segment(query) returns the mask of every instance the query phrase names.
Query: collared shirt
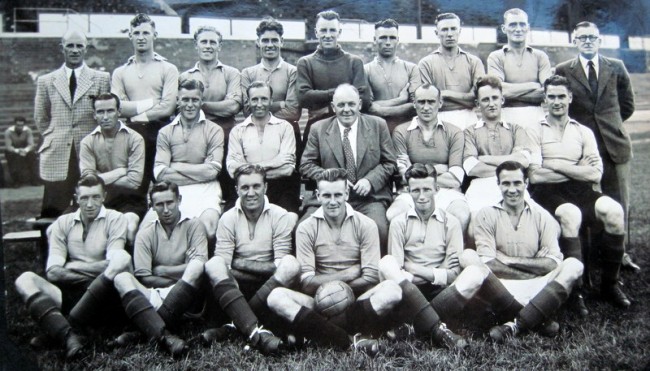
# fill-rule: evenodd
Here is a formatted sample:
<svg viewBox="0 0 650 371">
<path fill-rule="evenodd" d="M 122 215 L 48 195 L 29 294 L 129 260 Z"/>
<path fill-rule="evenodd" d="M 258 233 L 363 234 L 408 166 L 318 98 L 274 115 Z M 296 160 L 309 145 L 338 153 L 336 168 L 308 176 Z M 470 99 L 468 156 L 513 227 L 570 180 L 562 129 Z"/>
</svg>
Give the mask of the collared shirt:
<svg viewBox="0 0 650 371">
<path fill-rule="evenodd" d="M 595 166 L 602 174 L 603 170 L 603 164 L 599 154 L 594 134 L 590 129 L 574 120 L 569 119 L 560 138 L 556 137 L 555 131 L 545 119 L 529 128 L 529 133 L 532 143 L 533 149 L 530 163 L 541 166 L 544 160 L 549 159 L 560 160 L 570 165 L 576 165 L 583 157 L 587 157 L 591 155 L 596 155 L 600 161 Z"/>
<path fill-rule="evenodd" d="M 85 61 L 84 63 L 83 61 L 82 65 L 76 68 L 72 69 L 68 67 L 64 64 L 63 66 L 65 70 L 66 74 L 68 80 L 70 80 L 71 75 L 73 70 L 75 71 L 75 75 L 78 80 L 80 74 L 81 74 L 82 69 L 86 67 Z"/>
<path fill-rule="evenodd" d="M 217 230 L 217 242 L 214 256 L 221 256 L 230 266 L 233 259 L 243 259 L 251 261 L 268 262 L 278 261 L 287 255 L 291 255 L 291 234 L 295 224 L 287 211 L 279 206 L 270 203 L 268 198 L 264 195 L 264 208 L 255 224 L 250 224 L 241 206 L 241 200 L 237 199 L 235 207 L 224 213 L 219 222 Z"/>
<path fill-rule="evenodd" d="M 357 140 L 358 124 L 359 120 L 358 117 L 350 127 L 350 131 L 348 134 L 348 139 L 349 139 L 355 163 L 357 163 Z M 339 128 L 341 137 L 341 143 L 344 143 L 345 131 L 346 127 L 341 124 L 337 118 L 337 124 Z"/>
<path fill-rule="evenodd" d="M 588 80 L 589 76 L 589 70 L 588 63 L 589 61 L 593 62 L 593 63 L 597 79 L 599 76 L 599 61 L 598 54 L 596 54 L 591 60 L 587 59 L 581 55 L 579 55 L 579 60 L 584 72 Z"/>
<path fill-rule="evenodd" d="M 181 115 L 177 116 L 172 122 L 161 129 L 158 134 L 154 168 L 154 174 L 157 179 L 161 172 L 166 168 L 170 166 L 172 162 L 178 162 L 194 164 L 209 164 L 214 167 L 217 171 L 221 170 L 223 157 L 224 143 L 224 134 L 223 129 L 216 124 L 206 119 L 204 114 L 201 110 L 199 114 L 199 119 L 186 134 L 181 123 Z"/>
<path fill-rule="evenodd" d="M 270 85 L 273 91 L 272 98 L 273 102 L 284 102 L 284 107 L 273 113 L 275 117 L 289 121 L 297 121 L 300 115 L 299 104 L 296 95 L 296 90 L 295 86 L 297 74 L 297 68 L 285 61 L 280 57 L 280 62 L 274 69 L 270 69 L 262 62 L 254 66 L 243 69 L 241 73 L 241 88 L 244 104 L 244 112 L 248 115 L 250 111 L 247 94 L 247 88 L 252 82 L 259 81 L 265 81 Z"/>
<path fill-rule="evenodd" d="M 269 122 L 265 125 L 263 136 L 260 137 L 256 126 L 252 121 L 251 116 L 247 117 L 242 123 L 236 125 L 231 131 L 229 137 L 228 152 L 226 162 L 227 169 L 231 177 L 234 177 L 235 170 L 241 166 L 248 163 L 258 163 L 271 160 L 280 155 L 295 154 L 296 142 L 293 127 L 286 121 L 275 117 L 271 114 Z M 287 164 L 295 167 L 295 159 Z"/>
<path fill-rule="evenodd" d="M 560 227 L 556 220 L 545 210 L 537 204 L 531 204 L 527 202 L 516 227 L 513 226 L 509 215 L 502 205 L 502 201 L 495 205 L 481 209 L 474 220 L 474 230 L 476 245 L 476 250 L 483 262 L 491 261 L 496 258 L 498 250 L 509 256 L 526 258 L 543 257 L 549 258 L 560 264 L 564 258 L 560 250 L 558 240 L 560 236 Z M 539 252 L 545 248 L 549 250 L 546 254 L 539 256 Z"/>
<path fill-rule="evenodd" d="M 506 44 L 502 49 L 494 51 L 488 56 L 487 65 L 488 73 L 496 76 L 506 83 L 517 83 L 536 82 L 543 84 L 546 79 L 551 76 L 551 66 L 547 54 L 540 50 L 526 46 L 521 56 L 516 53 Z M 530 106 L 534 104 L 523 101 L 518 101 L 516 97 L 506 99 L 506 106 Z"/>
<path fill-rule="evenodd" d="M 464 176 L 464 172 L 462 168 L 464 140 L 464 134 L 462 130 L 455 126 L 438 120 L 431 138 L 425 141 L 416 115 L 411 122 L 398 125 L 393 132 L 393 140 L 397 155 L 407 154 L 412 163 L 435 164 L 444 164 L 448 166 L 449 171 L 462 183 Z"/>
<path fill-rule="evenodd" d="M 25 148 L 29 148 L 30 151 L 34 149 L 34 144 L 33 133 L 30 127 L 24 126 L 22 132 L 18 134 L 14 125 L 5 130 L 4 134 L 5 136 L 5 145 L 7 150 L 20 149 Z"/>
<path fill-rule="evenodd" d="M 466 93 L 471 92 L 476 81 L 479 77 L 485 74 L 485 68 L 481 60 L 477 57 L 466 52 L 459 48 L 459 53 L 452 62 L 447 62 L 442 54 L 441 47 L 437 50 L 426 56 L 419 62 L 418 66 L 422 83 L 427 83 L 435 86 L 441 90 L 449 90 L 457 92 Z M 445 100 L 440 111 L 446 111 L 468 109 L 472 109 L 473 105 L 466 106 L 449 100 Z"/>
<path fill-rule="evenodd" d="M 467 174 L 479 163 L 478 156 L 485 155 L 491 155 L 496 156 L 509 155 L 516 152 L 520 152 L 525 156 L 530 159 L 531 149 L 531 144 L 527 133 L 524 128 L 516 124 L 510 124 L 506 122 L 499 122 L 494 129 L 490 129 L 484 121 L 480 120 L 474 125 L 469 127 L 464 130 L 464 141 L 463 168 Z"/>
<path fill-rule="evenodd" d="M 207 259 L 207 244 L 206 231 L 202 222 L 197 218 L 182 217 L 174 227 L 169 237 L 159 220 L 154 220 L 150 224 L 139 230 L 134 247 L 134 276 L 149 276 L 153 274 L 153 268 L 160 265 L 169 266 L 175 266 L 187 263 L 192 260 L 197 260 L 205 263 Z"/>
<path fill-rule="evenodd" d="M 196 63 L 194 67 L 187 70 L 180 75 L 180 81 L 191 79 L 200 80 L 204 85 L 205 89 L 203 95 L 203 102 L 218 102 L 229 99 L 236 101 L 241 107 L 242 101 L 241 83 L 240 72 L 236 68 L 222 64 L 219 60 L 205 76 L 199 68 L 199 62 Z M 234 120 L 234 115 L 230 117 L 222 117 L 218 116 L 213 112 L 206 112 L 207 118 L 211 121 L 217 122 Z"/>
<path fill-rule="evenodd" d="M 127 180 L 133 189 L 137 189 L 141 184 L 144 172 L 144 141 L 141 135 L 129 128 L 123 122 L 119 121 L 120 127 L 112 140 L 105 138 L 99 125 L 87 136 L 81 141 L 80 156 L 80 168 L 82 175 L 90 171 L 94 171 L 100 173 L 105 173 L 113 170 L 117 168 L 126 168 L 127 172 L 126 176 Z"/>
<path fill-rule="evenodd" d="M 137 101 L 151 99 L 159 103 L 145 113 L 150 120 L 168 120 L 170 115 L 169 112 L 173 112 L 176 106 L 176 100 L 178 89 L 178 72 L 177 68 L 163 57 L 154 52 L 151 62 L 147 64 L 146 72 L 140 71 L 134 55 L 130 57 L 125 65 L 116 68 L 112 75 L 111 86 L 111 91 L 124 101 Z"/>
<path fill-rule="evenodd" d="M 413 101 L 414 92 L 420 84 L 420 79 L 419 72 L 415 64 L 396 57 L 387 66 L 380 58 L 375 57 L 372 61 L 364 65 L 372 100 L 375 101 L 382 101 L 397 98 L 404 87 L 409 84 L 408 90 L 410 101 Z"/>
<path fill-rule="evenodd" d="M 301 280 L 316 274 L 327 274 L 339 272 L 355 265 L 360 265 L 362 278 L 371 283 L 378 283 L 379 241 L 378 230 L 375 222 L 364 215 L 353 210 L 352 206 L 346 203 L 346 216 L 340 230 L 332 229 L 325 219 L 322 207 L 317 210 L 308 218 L 298 225 L 296 233 L 296 256 L 302 268 Z"/>
<path fill-rule="evenodd" d="M 398 216 L 391 221 L 388 244 L 388 253 L 395 257 L 401 268 L 407 263 L 428 269 L 433 272 L 435 279 L 433 283 L 437 285 L 447 286 L 453 282 L 460 272 L 460 267 L 449 268 L 450 259 L 458 258 L 463 249 L 463 240 L 461 227 L 458 220 L 440 209 L 436 209 L 432 215 L 426 220 L 422 220 L 412 206 L 408 211 Z"/>
<path fill-rule="evenodd" d="M 112 251 L 123 250 L 126 239 L 127 223 L 122 213 L 108 209 L 102 206 L 98 215 L 89 225 L 84 225 L 81 219 L 81 210 L 60 216 L 53 224 L 51 233 L 49 237 L 49 252 L 46 267 L 46 271 L 55 266 L 65 266 L 66 262 L 80 261 L 85 262 L 95 262 L 109 259 Z"/>
</svg>

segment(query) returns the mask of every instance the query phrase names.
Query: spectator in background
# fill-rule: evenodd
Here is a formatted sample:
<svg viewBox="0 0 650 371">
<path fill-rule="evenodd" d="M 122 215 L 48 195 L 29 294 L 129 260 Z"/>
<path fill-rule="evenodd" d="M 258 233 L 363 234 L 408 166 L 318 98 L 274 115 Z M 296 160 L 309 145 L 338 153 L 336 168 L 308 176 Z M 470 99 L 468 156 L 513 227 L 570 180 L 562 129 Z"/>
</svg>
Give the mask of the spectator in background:
<svg viewBox="0 0 650 371">
<path fill-rule="evenodd" d="M 95 128 L 91 97 L 110 91 L 110 77 L 108 73 L 94 70 L 86 66 L 84 59 L 88 40 L 82 32 L 72 30 L 65 33 L 60 43 L 65 62 L 61 68 L 38 78 L 34 109 L 34 121 L 42 136 L 42 144 L 38 151 L 40 155 L 40 176 L 44 183 L 44 193 L 41 217 L 58 217 L 72 204 L 76 184 L 79 179 L 78 154 L 81 140 Z"/>
<path fill-rule="evenodd" d="M 113 73 L 111 85 L 111 91 L 118 96 L 121 102 L 121 114 L 128 119 L 128 126 L 142 136 L 145 142 L 145 165 L 143 178 L 140 191 L 146 193 L 153 176 L 153 170 L 157 135 L 160 128 L 170 122 L 170 116 L 174 114 L 178 84 L 178 71 L 176 67 L 154 51 L 154 43 L 157 37 L 154 21 L 146 14 L 139 13 L 130 22 L 129 37 L 133 45 L 135 54 L 129 58 L 126 64 L 117 68 Z"/>
<path fill-rule="evenodd" d="M 5 130 L 5 156 L 7 163 L 9 173 L 14 186 L 16 187 L 22 184 L 37 184 L 37 180 L 35 171 L 36 167 L 36 155 L 32 130 L 26 126 L 26 121 L 24 117 L 16 117 L 14 120 L 14 125 Z"/>
<path fill-rule="evenodd" d="M 201 108 L 207 119 L 219 125 L 223 130 L 225 140 L 224 149 L 227 154 L 229 133 L 235 124 L 235 115 L 241 110 L 242 100 L 240 73 L 236 68 L 225 65 L 218 59 L 222 44 L 222 34 L 212 26 L 201 26 L 194 32 L 194 39 L 199 61 L 190 69 L 181 74 L 180 81 L 191 79 L 202 82 L 205 89 Z M 231 208 L 236 200 L 235 183 L 226 170 L 219 174 L 218 180 L 221 186 L 222 198 L 225 202 L 224 210 Z M 224 158 L 222 168 L 226 166 Z"/>
</svg>

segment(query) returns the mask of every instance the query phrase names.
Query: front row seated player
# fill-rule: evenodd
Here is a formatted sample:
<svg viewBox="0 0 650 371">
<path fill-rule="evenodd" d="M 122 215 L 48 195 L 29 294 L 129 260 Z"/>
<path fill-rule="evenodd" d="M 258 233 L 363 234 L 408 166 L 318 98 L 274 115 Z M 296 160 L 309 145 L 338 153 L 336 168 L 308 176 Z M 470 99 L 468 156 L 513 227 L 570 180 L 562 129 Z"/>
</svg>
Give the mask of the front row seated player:
<svg viewBox="0 0 650 371">
<path fill-rule="evenodd" d="M 281 287 L 275 288 L 268 297 L 268 305 L 270 309 L 289 323 L 294 335 L 307 338 L 321 345 L 329 345 L 344 349 L 349 347 L 373 354 L 379 351 L 377 339 L 361 337 L 361 333 L 374 335 L 385 331 L 383 324 L 398 324 L 405 321 L 413 322 L 416 332 L 430 337 L 434 343 L 447 347 L 463 348 L 468 343 L 445 327 L 433 309 L 417 289 L 413 290 L 409 281 L 398 278 L 401 272 L 387 269 L 384 275 L 388 279 L 378 282 L 379 240 L 377 227 L 373 220 L 356 211 L 346 202 L 348 198 L 347 174 L 344 169 L 333 168 L 322 171 L 318 177 L 316 196 L 322 206 L 298 226 L 296 234 L 297 259 L 301 264 L 301 292 Z M 314 294 L 321 285 L 336 280 L 344 281 L 351 287 L 357 298 L 342 314 L 329 320 L 314 310 Z"/>
<path fill-rule="evenodd" d="M 121 312 L 119 298 L 113 289 L 113 281 L 117 274 L 131 269 L 131 257 L 124 249 L 127 231 L 127 222 L 123 214 L 104 207 L 105 191 L 104 181 L 99 177 L 91 174 L 81 178 L 76 187 L 76 200 L 80 207 L 76 212 L 62 215 L 53 223 L 49 237 L 49 252 L 46 267 L 46 280 L 32 272 L 24 272 L 15 281 L 16 290 L 24 302 L 31 316 L 48 336 L 65 345 L 67 358 L 77 356 L 83 347 L 83 339 L 79 334 L 86 326 L 99 324 Z M 32 345 L 44 344 L 45 338 L 40 336 L 32 339 Z"/>
<path fill-rule="evenodd" d="M 114 280 L 115 286 L 121 297 L 127 315 L 136 325 L 140 331 L 150 339 L 160 338 L 169 329 L 177 328 L 182 315 L 191 307 L 195 300 L 200 300 L 199 289 L 204 270 L 204 264 L 207 260 L 207 241 L 205 227 L 199 218 L 189 218 L 182 214 L 180 208 L 182 197 L 176 184 L 166 181 L 155 183 L 149 194 L 152 207 L 158 218 L 141 227 L 134 246 L 134 274 L 123 272 L 117 275 Z M 186 351 L 184 341 L 176 338 L 168 347 L 173 355 L 180 355 Z"/>
<path fill-rule="evenodd" d="M 282 349 L 282 341 L 266 329 L 262 329 L 262 323 L 275 331 L 277 322 L 273 320 L 273 315 L 267 307 L 267 299 L 272 290 L 277 287 L 293 287 L 301 268 L 295 257 L 291 255 L 291 235 L 297 220 L 297 215 L 269 202 L 265 194 L 267 189 L 266 172 L 262 166 L 255 164 L 244 164 L 234 171 L 234 176 L 238 198 L 234 207 L 226 212 L 220 220 L 217 232 L 217 243 L 214 256 L 205 264 L 205 273 L 209 278 L 213 297 L 232 321 L 235 326 L 253 345 L 264 353 L 275 353 Z M 231 324 L 207 330 L 202 335 L 204 341 L 221 340 L 232 328 Z"/>
<path fill-rule="evenodd" d="M 558 224 L 550 214 L 537 204 L 526 201 L 524 196 L 528 181 L 525 166 L 513 161 L 506 161 L 497 166 L 496 173 L 503 200 L 490 207 L 483 208 L 476 216 L 474 223 L 474 233 L 476 244 L 476 250 L 464 250 L 459 261 L 462 267 L 487 266 L 501 281 L 501 287 L 505 286 L 506 292 L 501 289 L 492 293 L 495 297 L 513 297 L 517 300 L 511 303 L 509 312 L 514 315 L 514 319 L 491 329 L 490 336 L 494 341 L 500 342 L 525 330 L 535 330 L 545 336 L 555 336 L 559 330 L 559 325 L 551 320 L 551 316 L 567 299 L 572 289 L 583 273 L 583 264 L 572 256 L 563 260 L 558 241 L 560 232 Z"/>
</svg>

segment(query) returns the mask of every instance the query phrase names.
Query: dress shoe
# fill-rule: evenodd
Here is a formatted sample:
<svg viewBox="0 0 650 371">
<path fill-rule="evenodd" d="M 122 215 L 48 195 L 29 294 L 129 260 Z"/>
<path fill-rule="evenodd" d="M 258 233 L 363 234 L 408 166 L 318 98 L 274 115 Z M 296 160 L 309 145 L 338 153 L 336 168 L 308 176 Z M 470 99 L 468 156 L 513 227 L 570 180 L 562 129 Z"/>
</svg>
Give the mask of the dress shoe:
<svg viewBox="0 0 650 371">
<path fill-rule="evenodd" d="M 570 297 L 568 303 L 570 309 L 581 317 L 585 318 L 589 315 L 589 311 L 585 304 L 583 294 L 579 291 L 575 291 Z"/>
<path fill-rule="evenodd" d="M 618 284 L 610 285 L 601 286 L 601 294 L 602 298 L 621 308 L 627 308 L 631 306 L 631 302 L 627 296 L 623 292 Z"/>
</svg>

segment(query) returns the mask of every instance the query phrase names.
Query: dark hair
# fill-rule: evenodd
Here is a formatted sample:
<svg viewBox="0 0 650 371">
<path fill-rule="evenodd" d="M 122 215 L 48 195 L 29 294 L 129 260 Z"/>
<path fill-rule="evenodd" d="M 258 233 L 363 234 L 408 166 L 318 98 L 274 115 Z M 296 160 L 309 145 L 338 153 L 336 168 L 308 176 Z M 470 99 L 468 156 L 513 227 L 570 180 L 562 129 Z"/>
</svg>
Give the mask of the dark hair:
<svg viewBox="0 0 650 371">
<path fill-rule="evenodd" d="M 382 20 L 375 23 L 374 27 L 375 29 L 382 28 L 394 28 L 399 29 L 399 24 L 394 19 L 390 18 L 387 19 L 383 20 Z"/>
<path fill-rule="evenodd" d="M 406 170 L 405 175 L 406 182 L 408 183 L 409 179 L 413 178 L 414 179 L 424 179 L 428 177 L 432 177 L 437 182 L 437 172 L 434 166 L 418 163 L 414 163 Z"/>
<path fill-rule="evenodd" d="M 259 80 L 253 82 L 247 87 L 246 92 L 249 97 L 250 95 L 250 90 L 254 88 L 261 88 L 265 87 L 269 89 L 271 98 L 273 95 L 273 90 L 271 86 L 268 82 Z"/>
<path fill-rule="evenodd" d="M 316 181 L 318 182 L 322 181 L 333 182 L 344 180 L 342 181 L 347 181 L 347 170 L 340 168 L 330 168 L 324 170 L 316 176 Z"/>
<path fill-rule="evenodd" d="M 316 21 L 317 21 L 321 18 L 325 20 L 336 20 L 340 21 L 341 19 L 339 14 L 333 10 L 326 10 L 319 12 L 316 16 Z"/>
<path fill-rule="evenodd" d="M 79 188 L 83 186 L 84 187 L 93 187 L 99 185 L 101 185 L 102 190 L 105 190 L 106 188 L 104 180 L 96 174 L 94 173 L 88 173 L 80 178 L 76 185 L 75 189 L 78 193 Z"/>
<path fill-rule="evenodd" d="M 436 24 L 440 21 L 448 19 L 456 19 L 460 22 L 461 22 L 460 18 L 454 13 L 440 13 L 436 18 L 435 22 Z"/>
<path fill-rule="evenodd" d="M 198 41 L 198 38 L 201 33 L 206 32 L 213 32 L 217 34 L 219 43 L 221 43 L 223 38 L 221 33 L 215 27 L 209 26 L 199 26 L 195 31 L 193 36 L 195 43 Z"/>
<path fill-rule="evenodd" d="M 543 88 L 544 86 L 544 90 L 545 94 L 548 86 L 565 86 L 568 91 L 571 92 L 571 90 L 568 79 L 562 76 L 556 75 L 552 75 L 544 81 Z"/>
<path fill-rule="evenodd" d="M 26 120 L 24 116 L 16 116 L 14 119 L 14 123 L 22 122 L 26 123 Z"/>
<path fill-rule="evenodd" d="M 95 109 L 95 103 L 98 101 L 102 101 L 115 100 L 116 104 L 116 108 L 119 110 L 120 109 L 120 105 L 121 103 L 119 97 L 112 93 L 108 92 L 106 93 L 102 93 L 92 99 L 93 109 Z"/>
<path fill-rule="evenodd" d="M 149 198 L 153 203 L 153 194 L 168 191 L 172 191 L 177 199 L 181 195 L 177 184 L 166 180 L 155 183 L 149 192 Z"/>
<path fill-rule="evenodd" d="M 516 161 L 504 161 L 496 167 L 496 173 L 497 179 L 500 183 L 500 176 L 501 172 L 505 170 L 510 171 L 515 171 L 520 170 L 524 176 L 524 180 L 526 180 L 528 176 L 527 175 L 527 169 L 520 163 Z"/>
<path fill-rule="evenodd" d="M 442 98 L 441 97 L 441 90 L 434 85 L 433 84 L 425 83 L 417 87 L 413 93 L 414 99 L 415 101 L 415 95 L 416 95 L 418 90 L 427 90 L 433 88 L 435 88 L 438 92 L 438 99 Z"/>
<path fill-rule="evenodd" d="M 133 28 L 140 26 L 141 24 L 148 23 L 155 29 L 155 23 L 147 14 L 143 13 L 139 13 L 135 15 L 135 17 L 130 21 L 130 25 L 132 29 Z"/>
<path fill-rule="evenodd" d="M 524 15 L 528 18 L 528 14 L 523 10 L 519 8 L 513 8 L 506 11 L 503 13 L 504 25 L 506 21 L 506 17 L 511 14 L 514 15 Z"/>
<path fill-rule="evenodd" d="M 501 80 L 497 77 L 493 75 L 488 75 L 479 76 L 474 87 L 474 94 L 477 99 L 478 97 L 478 92 L 480 88 L 485 86 L 489 86 L 503 92 Z"/>
<path fill-rule="evenodd" d="M 586 21 L 582 21 L 582 22 L 577 23 L 574 28 L 573 32 L 575 32 L 580 28 L 586 28 L 593 27 L 597 29 L 598 29 L 598 26 L 594 23 Z"/>
<path fill-rule="evenodd" d="M 181 89 L 190 90 L 199 90 L 203 95 L 204 91 L 204 85 L 200 80 L 190 79 L 186 79 L 179 83 L 178 90 L 180 91 Z"/>
<path fill-rule="evenodd" d="M 260 23 L 256 29 L 256 33 L 259 38 L 264 32 L 269 31 L 274 31 L 278 33 L 281 38 L 283 36 L 284 30 L 282 24 L 273 18 L 264 18 Z"/>
<path fill-rule="evenodd" d="M 267 179 L 266 177 L 266 173 L 265 169 L 261 166 L 257 164 L 244 164 L 239 167 L 235 170 L 233 178 L 234 178 L 236 184 L 238 184 L 239 177 L 243 175 L 247 175 L 256 174 L 262 175 L 264 183 Z"/>
</svg>

